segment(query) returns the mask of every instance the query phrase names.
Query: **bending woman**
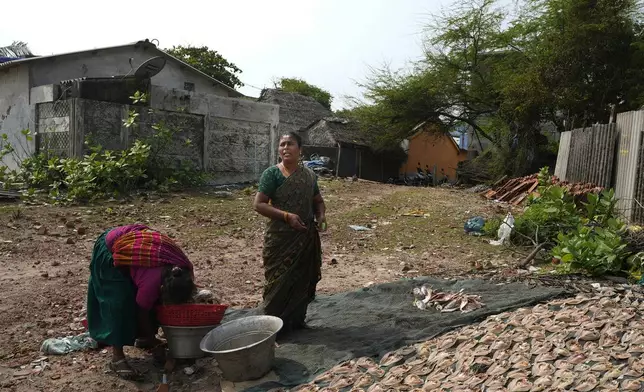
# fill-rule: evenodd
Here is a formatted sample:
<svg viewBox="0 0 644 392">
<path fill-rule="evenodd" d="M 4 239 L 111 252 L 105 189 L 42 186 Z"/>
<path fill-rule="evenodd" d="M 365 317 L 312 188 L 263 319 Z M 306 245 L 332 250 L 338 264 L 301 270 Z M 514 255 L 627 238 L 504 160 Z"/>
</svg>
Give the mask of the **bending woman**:
<svg viewBox="0 0 644 392">
<path fill-rule="evenodd" d="M 305 327 L 305 321 L 308 304 L 314 299 L 317 284 L 321 278 L 321 246 L 318 227 L 324 228 L 326 223 L 324 201 L 320 193 L 315 172 L 299 165 L 302 140 L 300 136 L 291 132 L 281 137 L 279 144 L 279 152 L 282 162 L 265 170 L 260 179 L 259 189 L 254 202 L 254 209 L 260 214 L 271 219 L 265 235 L 263 255 L 266 282 L 263 295 L 264 314 L 280 317 L 284 322 L 283 332 Z"/>
<path fill-rule="evenodd" d="M 112 347 L 112 360 L 109 367 L 119 376 L 128 380 L 140 376 L 127 363 L 122 347 L 135 345 L 143 349 L 154 349 L 162 343 L 155 337 L 158 327 L 153 308 L 160 302 L 171 304 L 188 303 L 195 290 L 193 279 L 193 266 L 180 248 L 167 236 L 154 231 L 143 225 L 129 225 L 114 228 L 103 233 L 95 242 L 90 267 L 90 277 L 88 287 L 87 312 L 88 326 L 91 337 L 98 342 Z"/>
</svg>

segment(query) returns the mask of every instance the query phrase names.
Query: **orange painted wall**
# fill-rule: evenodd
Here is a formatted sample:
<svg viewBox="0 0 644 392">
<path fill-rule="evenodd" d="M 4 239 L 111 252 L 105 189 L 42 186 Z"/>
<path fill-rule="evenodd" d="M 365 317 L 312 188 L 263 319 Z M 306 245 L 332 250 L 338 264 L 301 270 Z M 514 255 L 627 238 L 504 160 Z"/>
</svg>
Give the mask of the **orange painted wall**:
<svg viewBox="0 0 644 392">
<path fill-rule="evenodd" d="M 421 132 L 409 140 L 409 148 L 407 161 L 401 168 L 401 173 L 415 173 L 419 162 L 422 169 L 424 170 L 427 164 L 430 172 L 436 164 L 437 179 L 442 179 L 441 172 L 442 168 L 446 176 L 452 181 L 456 179 L 456 169 L 459 162 L 467 159 L 467 152 L 456 148 L 455 143 L 450 140 L 449 134 L 438 134 L 426 132 Z"/>
</svg>

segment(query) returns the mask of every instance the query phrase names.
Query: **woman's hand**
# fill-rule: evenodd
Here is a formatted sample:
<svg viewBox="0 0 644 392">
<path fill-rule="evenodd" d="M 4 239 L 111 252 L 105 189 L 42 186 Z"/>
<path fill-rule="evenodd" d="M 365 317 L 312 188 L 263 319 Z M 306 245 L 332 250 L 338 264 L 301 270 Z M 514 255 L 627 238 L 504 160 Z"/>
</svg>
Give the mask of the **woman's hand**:
<svg viewBox="0 0 644 392">
<path fill-rule="evenodd" d="M 326 231 L 327 227 L 326 217 L 325 214 L 319 214 L 317 218 L 316 217 L 318 228 L 318 230 L 323 232 Z"/>
<path fill-rule="evenodd" d="M 287 215 L 287 223 L 294 229 L 298 231 L 306 231 L 307 229 L 304 223 L 301 219 L 297 214 L 293 214 L 289 213 Z"/>
</svg>

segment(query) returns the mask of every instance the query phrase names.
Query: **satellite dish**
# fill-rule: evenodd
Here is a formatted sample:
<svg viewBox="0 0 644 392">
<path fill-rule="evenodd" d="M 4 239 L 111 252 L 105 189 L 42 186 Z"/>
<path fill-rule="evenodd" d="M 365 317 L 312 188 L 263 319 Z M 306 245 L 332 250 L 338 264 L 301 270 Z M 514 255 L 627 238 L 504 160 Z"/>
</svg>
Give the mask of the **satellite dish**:
<svg viewBox="0 0 644 392">
<path fill-rule="evenodd" d="M 141 79 L 150 78 L 158 74 L 164 67 L 166 63 L 166 58 L 158 56 L 147 60 L 138 67 L 134 73 L 134 76 Z"/>
</svg>

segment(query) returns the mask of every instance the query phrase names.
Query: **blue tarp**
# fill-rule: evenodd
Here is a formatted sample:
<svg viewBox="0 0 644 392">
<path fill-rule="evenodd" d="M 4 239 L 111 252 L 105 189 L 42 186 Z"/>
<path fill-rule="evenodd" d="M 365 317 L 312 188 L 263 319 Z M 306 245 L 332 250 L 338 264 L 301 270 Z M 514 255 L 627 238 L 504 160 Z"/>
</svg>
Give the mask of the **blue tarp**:
<svg viewBox="0 0 644 392">
<path fill-rule="evenodd" d="M 22 57 L 10 57 L 0 56 L 0 64 L 3 63 L 18 60 L 22 59 Z"/>
<path fill-rule="evenodd" d="M 305 166 L 309 168 L 320 167 L 325 167 L 325 162 L 321 160 L 314 160 L 312 161 L 305 161 L 303 162 Z"/>
</svg>

